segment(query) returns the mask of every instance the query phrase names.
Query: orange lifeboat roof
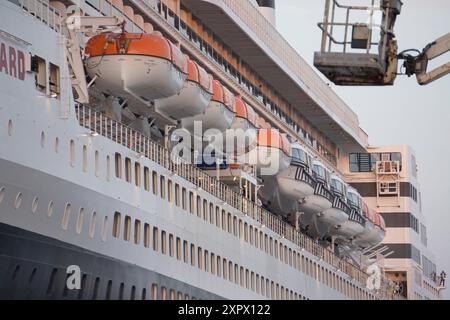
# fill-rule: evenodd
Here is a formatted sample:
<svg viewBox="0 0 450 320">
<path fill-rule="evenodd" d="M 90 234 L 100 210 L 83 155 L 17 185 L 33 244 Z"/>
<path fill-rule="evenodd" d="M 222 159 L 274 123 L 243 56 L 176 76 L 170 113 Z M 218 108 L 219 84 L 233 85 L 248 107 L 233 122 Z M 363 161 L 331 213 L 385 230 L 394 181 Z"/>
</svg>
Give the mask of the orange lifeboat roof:
<svg viewBox="0 0 450 320">
<path fill-rule="evenodd" d="M 257 127 L 257 119 L 258 117 L 254 109 L 247 104 L 239 97 L 235 97 L 236 115 L 238 117 L 247 119 L 253 126 Z"/>
<path fill-rule="evenodd" d="M 152 34 L 140 33 L 107 33 L 94 36 L 90 38 L 86 46 L 85 53 L 91 57 L 110 55 L 143 55 L 161 58 L 171 61 L 176 66 L 184 73 L 188 74 L 188 61 L 180 49 L 167 39 L 157 32 Z"/>
<path fill-rule="evenodd" d="M 257 140 L 258 142 L 258 146 L 263 146 L 277 148 L 283 151 L 287 155 L 291 156 L 292 153 L 291 146 L 285 134 L 281 134 L 277 129 L 258 129 L 258 136 Z"/>
<path fill-rule="evenodd" d="M 205 71 L 205 70 L 194 61 L 189 59 L 188 62 L 188 80 L 194 82 L 195 82 L 202 86 L 203 89 L 208 92 L 212 94 L 213 94 L 213 81 L 212 76 Z"/>
<path fill-rule="evenodd" d="M 213 80 L 213 94 L 212 101 L 215 101 L 223 104 L 230 110 L 234 112 L 236 112 L 235 108 L 234 97 L 230 91 L 225 87 L 223 86 L 221 82 L 217 80 Z"/>
<path fill-rule="evenodd" d="M 379 213 L 375 212 L 374 217 L 374 224 L 379 227 L 383 230 L 385 230 L 385 222 L 381 215 Z"/>
</svg>

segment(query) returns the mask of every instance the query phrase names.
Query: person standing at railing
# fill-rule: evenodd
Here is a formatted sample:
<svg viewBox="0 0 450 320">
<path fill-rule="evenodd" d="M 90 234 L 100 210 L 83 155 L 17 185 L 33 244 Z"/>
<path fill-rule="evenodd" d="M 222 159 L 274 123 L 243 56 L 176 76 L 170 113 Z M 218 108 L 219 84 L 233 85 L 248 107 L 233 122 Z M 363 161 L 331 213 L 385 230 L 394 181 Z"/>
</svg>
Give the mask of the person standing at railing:
<svg viewBox="0 0 450 320">
<path fill-rule="evenodd" d="M 446 276 L 447 276 L 445 272 L 443 270 L 440 275 L 440 281 L 439 286 L 441 287 L 445 287 Z"/>
</svg>

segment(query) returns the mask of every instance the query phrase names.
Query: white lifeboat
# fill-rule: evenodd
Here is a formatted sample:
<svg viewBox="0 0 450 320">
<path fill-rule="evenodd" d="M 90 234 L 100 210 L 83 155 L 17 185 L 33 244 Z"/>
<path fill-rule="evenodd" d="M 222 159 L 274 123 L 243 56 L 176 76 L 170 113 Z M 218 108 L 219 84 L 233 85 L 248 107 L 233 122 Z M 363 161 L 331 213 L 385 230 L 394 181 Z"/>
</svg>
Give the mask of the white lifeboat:
<svg viewBox="0 0 450 320">
<path fill-rule="evenodd" d="M 147 104 L 154 100 L 169 97 L 177 94 L 182 89 L 188 74 L 188 62 L 186 56 L 174 44 L 157 32 L 149 34 L 139 33 L 106 33 L 91 37 L 87 43 L 85 51 L 88 56 L 85 63 L 86 69 L 89 76 L 96 79 L 95 86 L 105 93 L 126 98 L 136 99 Z"/>
<path fill-rule="evenodd" d="M 282 171 L 286 170 L 289 166 L 291 159 L 292 152 L 290 143 L 285 135 L 274 129 L 259 129 L 257 135 L 256 146 L 247 153 L 237 157 L 240 163 L 256 166 L 256 171 L 259 176 L 273 176 Z"/>
<path fill-rule="evenodd" d="M 213 77 L 209 74 L 193 60 L 188 60 L 188 77 L 181 91 L 177 94 L 173 96 L 155 101 L 155 108 L 158 112 L 177 120 L 193 116 L 204 113 L 213 95 Z"/>
<path fill-rule="evenodd" d="M 368 208 L 368 207 L 365 203 L 363 212 L 366 219 L 366 223 L 365 226 L 364 231 L 355 237 L 354 242 L 357 245 L 364 248 L 367 247 L 374 246 L 380 243 L 384 239 L 385 233 L 385 229 L 384 220 L 378 213 L 373 210 Z"/>
<path fill-rule="evenodd" d="M 339 177 L 335 175 L 331 175 L 330 180 L 330 184 L 331 190 L 334 196 L 332 206 L 331 208 L 317 214 L 314 221 L 316 232 L 318 236 L 322 237 L 329 234 L 334 227 L 338 225 L 341 225 L 348 220 L 351 213 L 351 208 L 347 205 L 346 200 L 347 186 Z"/>
<path fill-rule="evenodd" d="M 290 166 L 278 174 L 273 179 L 268 178 L 264 179 L 264 184 L 259 193 L 261 199 L 272 211 L 282 215 L 287 215 L 298 211 L 298 202 L 311 195 L 314 194 L 315 181 L 310 172 L 310 168 L 311 160 L 305 149 L 297 143 L 291 144 L 292 154 Z"/>
<path fill-rule="evenodd" d="M 215 129 L 219 132 L 224 132 L 229 129 L 235 117 L 236 112 L 235 107 L 234 95 L 217 80 L 213 80 L 213 95 L 204 113 L 182 119 L 181 126 L 186 129 L 192 134 L 201 137 L 210 129 Z M 195 122 L 200 123 L 202 127 L 197 129 L 194 127 Z"/>
<path fill-rule="evenodd" d="M 316 215 L 332 208 L 333 200 L 334 199 L 333 195 L 329 189 L 329 173 L 322 163 L 316 160 L 313 163 L 312 169 L 314 177 L 316 181 L 314 192 L 315 193 L 303 199 L 299 206 L 299 211 L 304 213 L 303 214 L 300 219 L 301 224 L 305 227 L 310 234 L 316 236 L 316 231 L 314 230 L 314 222 Z"/>
<path fill-rule="evenodd" d="M 366 220 L 361 213 L 362 213 L 362 201 L 361 197 L 357 191 L 353 187 L 348 187 L 347 192 L 347 203 L 351 209 L 351 212 L 349 216 L 348 220 L 337 226 L 332 230 L 331 235 L 337 236 L 338 240 L 341 240 L 345 242 L 352 241 L 355 237 L 363 232 L 365 228 Z"/>
</svg>

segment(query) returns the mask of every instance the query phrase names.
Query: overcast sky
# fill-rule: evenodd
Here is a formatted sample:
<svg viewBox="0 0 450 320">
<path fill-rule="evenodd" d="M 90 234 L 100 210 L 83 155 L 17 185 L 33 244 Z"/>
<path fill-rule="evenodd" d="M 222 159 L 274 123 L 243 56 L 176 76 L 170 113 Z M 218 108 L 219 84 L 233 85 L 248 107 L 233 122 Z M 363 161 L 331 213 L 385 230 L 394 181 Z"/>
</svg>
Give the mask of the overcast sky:
<svg viewBox="0 0 450 320">
<path fill-rule="evenodd" d="M 422 193 L 423 210 L 428 226 L 428 242 L 435 254 L 439 271 L 444 268 L 450 275 L 450 89 L 450 76 L 424 87 L 419 86 L 414 78 L 401 77 L 397 79 L 395 86 L 379 88 L 369 87 L 338 87 L 333 85 L 334 89 L 358 115 L 361 127 L 368 133 L 370 144 L 374 146 L 409 144 L 416 152 Z M 397 21 L 395 29 L 400 50 L 413 48 L 422 49 L 425 45 L 450 31 L 450 0 L 404 0 L 403 10 Z M 277 0 L 277 28 L 303 58 L 312 64 L 314 51 L 318 51 L 320 47 L 321 33 L 316 24 L 323 19 L 324 0 Z M 438 61 L 450 60 L 450 54 Z M 444 296 L 450 298 L 449 289 Z M 350 0 L 340 0 L 345 4 Z"/>
</svg>

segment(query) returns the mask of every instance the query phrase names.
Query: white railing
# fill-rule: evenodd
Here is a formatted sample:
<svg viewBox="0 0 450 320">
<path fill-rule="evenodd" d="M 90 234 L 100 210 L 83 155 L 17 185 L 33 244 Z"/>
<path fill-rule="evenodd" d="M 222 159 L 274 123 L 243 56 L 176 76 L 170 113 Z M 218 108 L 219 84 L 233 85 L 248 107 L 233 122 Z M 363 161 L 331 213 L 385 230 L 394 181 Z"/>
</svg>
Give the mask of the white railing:
<svg viewBox="0 0 450 320">
<path fill-rule="evenodd" d="M 62 17 L 60 13 L 55 9 L 51 7 L 48 0 L 19 0 L 18 2 L 22 9 L 26 11 L 31 15 L 35 16 L 36 18 L 44 23 L 54 30 L 59 33 L 61 30 L 61 23 Z"/>
<path fill-rule="evenodd" d="M 228 186 L 178 157 L 173 157 L 169 151 L 143 134 L 88 107 L 78 105 L 75 110 L 80 125 L 88 129 L 93 133 L 101 135 L 144 156 L 175 174 L 185 179 L 197 187 L 213 195 L 222 201 L 259 222 L 262 227 L 266 227 L 287 240 L 297 245 L 301 250 L 305 250 L 344 273 L 364 286 L 367 280 L 368 275 L 359 268 L 335 255 L 331 250 L 323 247 L 310 238 L 282 220 L 277 216 L 262 208 L 233 190 Z M 386 292 L 379 296 L 381 299 L 389 298 Z"/>
</svg>

